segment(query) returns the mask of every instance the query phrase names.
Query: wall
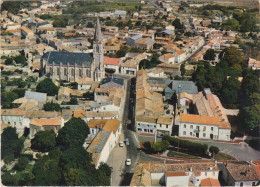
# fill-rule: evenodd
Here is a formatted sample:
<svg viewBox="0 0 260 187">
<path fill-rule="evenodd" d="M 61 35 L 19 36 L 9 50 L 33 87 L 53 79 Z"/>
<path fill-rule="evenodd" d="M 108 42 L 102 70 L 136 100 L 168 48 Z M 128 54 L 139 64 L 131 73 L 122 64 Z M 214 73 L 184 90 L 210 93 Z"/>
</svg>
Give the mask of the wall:
<svg viewBox="0 0 260 187">
<path fill-rule="evenodd" d="M 218 139 L 218 126 L 216 125 L 208 125 L 196 124 L 186 123 L 180 122 L 179 129 L 179 136 L 184 137 L 191 137 L 195 138 L 198 131 L 197 132 L 197 127 L 199 127 L 199 137 L 197 138 L 206 139 L 211 139 L 210 135 L 213 134 L 213 139 Z M 206 127 L 206 129 L 204 132 L 204 127 Z M 186 135 L 184 135 L 184 132 L 186 132 Z M 186 128 L 183 127 L 186 125 Z M 213 131 L 210 129 L 213 128 Z M 205 132 L 205 137 L 204 135 Z M 191 134 L 192 132 L 192 136 Z"/>
<path fill-rule="evenodd" d="M 189 186 L 189 176 L 184 176 L 168 177 L 166 175 L 165 179 L 166 177 L 166 186 Z"/>
<path fill-rule="evenodd" d="M 230 141 L 230 137 L 231 131 L 230 129 L 219 129 L 219 140 Z"/>
<path fill-rule="evenodd" d="M 144 133 L 155 134 L 156 130 L 156 124 L 154 123 L 150 123 L 146 122 L 136 121 L 135 128 L 136 128 L 136 132 L 140 133 Z M 145 129 L 147 130 L 145 133 Z"/>
<path fill-rule="evenodd" d="M 127 71 L 131 71 L 132 76 L 133 75 L 137 75 L 136 74 L 137 69 L 136 68 L 124 67 L 120 67 L 120 70 L 122 74 L 131 74 Z"/>
</svg>

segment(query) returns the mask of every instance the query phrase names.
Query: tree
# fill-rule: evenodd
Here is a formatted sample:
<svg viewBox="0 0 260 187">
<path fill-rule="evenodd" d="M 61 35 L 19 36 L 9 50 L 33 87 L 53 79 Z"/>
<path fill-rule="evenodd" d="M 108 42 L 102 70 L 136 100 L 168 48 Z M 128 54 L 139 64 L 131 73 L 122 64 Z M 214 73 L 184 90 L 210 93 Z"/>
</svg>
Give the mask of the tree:
<svg viewBox="0 0 260 187">
<path fill-rule="evenodd" d="M 37 150 L 41 152 L 48 152 L 54 148 L 56 144 L 56 134 L 51 130 L 47 130 L 45 131 L 40 131 L 36 133 L 34 137 L 31 141 L 31 148 Z"/>
<path fill-rule="evenodd" d="M 16 105 L 12 103 L 14 100 L 19 98 L 18 94 L 14 92 L 10 91 L 6 92 L 3 92 L 1 95 L 1 99 L 2 103 L 1 103 L 3 108 L 14 108 L 15 106 Z"/>
<path fill-rule="evenodd" d="M 25 56 L 21 55 L 20 55 L 13 57 L 13 58 L 16 63 L 16 64 L 20 64 L 24 66 L 25 65 L 27 65 L 27 58 L 26 60 Z"/>
<path fill-rule="evenodd" d="M 128 51 L 128 47 L 126 46 L 122 46 L 124 47 L 121 47 L 119 51 L 116 52 L 116 57 L 119 58 L 124 57 Z"/>
<path fill-rule="evenodd" d="M 173 27 L 174 25 L 176 29 L 182 29 L 183 27 L 180 21 L 180 19 L 176 18 L 172 23 Z"/>
<path fill-rule="evenodd" d="M 204 60 L 208 60 L 212 61 L 215 60 L 215 56 L 216 57 L 214 49 L 208 49 L 204 55 L 204 57 L 203 55 Z"/>
<path fill-rule="evenodd" d="M 23 156 L 19 158 L 18 161 L 18 162 L 15 166 L 16 169 L 20 171 L 24 170 L 28 164 L 29 163 L 29 159 L 26 157 Z"/>
<path fill-rule="evenodd" d="M 74 96 L 73 95 L 70 99 L 69 104 L 72 105 L 78 105 L 78 101 L 76 97 Z"/>
<path fill-rule="evenodd" d="M 61 108 L 59 104 L 57 103 L 49 102 L 45 104 L 44 105 L 43 109 L 46 111 L 61 111 Z"/>
<path fill-rule="evenodd" d="M 222 91 L 221 97 L 223 102 L 226 104 L 236 104 L 237 102 L 238 96 L 238 92 L 240 88 L 240 82 L 238 81 L 238 77 L 231 76 L 223 82 Z"/>
<path fill-rule="evenodd" d="M 161 142 L 157 142 L 153 144 L 151 145 L 153 146 L 151 146 L 154 152 L 161 152 L 165 151 L 169 148 L 169 144 L 170 145 L 168 141 L 159 141 Z"/>
<path fill-rule="evenodd" d="M 210 154 L 211 152 L 213 156 L 214 155 L 218 154 L 219 150 L 219 148 L 215 146 L 210 146 L 209 150 Z"/>
<path fill-rule="evenodd" d="M 59 162 L 56 160 L 50 159 L 48 155 L 46 155 L 37 160 L 33 168 L 34 179 L 34 184 L 32 185 L 43 186 L 59 186 L 61 182 L 61 177 L 62 171 L 60 167 L 59 166 Z"/>
<path fill-rule="evenodd" d="M 94 28 L 94 26 L 92 22 L 88 22 L 87 25 L 88 28 Z"/>
<path fill-rule="evenodd" d="M 53 83 L 51 79 L 46 78 L 46 79 L 43 80 L 39 82 L 39 83 L 36 87 L 36 91 L 38 92 L 47 93 L 48 96 L 54 96 L 58 94 L 58 90 L 59 88 Z"/>
<path fill-rule="evenodd" d="M 18 134 L 16 132 L 16 128 L 10 127 L 8 127 L 4 129 L 2 134 L 1 137 L 1 159 L 3 159 L 8 163 L 19 156 L 23 147 L 23 142 L 22 140 L 18 138 Z"/>
<path fill-rule="evenodd" d="M 65 123 L 64 127 L 60 129 L 57 139 L 57 142 L 59 146 L 60 144 L 63 148 L 67 148 L 71 146 L 75 146 L 77 145 L 82 146 L 85 140 L 89 133 L 89 128 L 84 120 L 83 120 L 79 118 L 72 118 L 67 122 Z"/>
<path fill-rule="evenodd" d="M 228 30 L 234 30 L 232 31 L 239 30 L 240 29 L 240 25 L 238 21 L 237 20 L 232 18 L 233 19 L 229 19 L 225 21 L 223 21 L 222 26 L 223 29 Z"/>
<path fill-rule="evenodd" d="M 229 67 L 231 67 L 236 64 L 245 65 L 243 58 L 240 51 L 236 47 L 232 46 L 227 48 L 226 48 L 221 52 L 219 57 L 224 61 L 226 61 L 228 63 Z"/>
<path fill-rule="evenodd" d="M 239 38 L 235 38 L 234 42 L 232 43 L 240 45 L 242 44 L 242 40 Z"/>
<path fill-rule="evenodd" d="M 144 69 L 149 69 L 150 67 L 150 61 L 148 59 L 144 59 L 140 61 L 139 66 L 139 70 L 143 68 Z"/>
<path fill-rule="evenodd" d="M 242 81 L 241 85 L 241 89 L 245 96 L 249 96 L 253 94 L 255 92 L 259 92 L 260 89 L 258 76 L 254 75 L 252 71 L 250 72 L 248 72 L 247 75 L 245 75 Z"/>
<path fill-rule="evenodd" d="M 13 59 L 12 58 L 8 58 L 5 60 L 5 64 L 8 65 L 12 65 L 13 63 Z"/>
<path fill-rule="evenodd" d="M 60 164 L 61 168 L 65 171 L 67 171 L 71 168 L 86 168 L 89 166 L 91 166 L 91 164 L 90 164 L 92 160 L 91 154 L 86 151 L 82 146 L 83 145 L 75 145 L 77 146 L 72 146 L 67 149 L 68 150 L 63 151 L 60 160 Z"/>
</svg>

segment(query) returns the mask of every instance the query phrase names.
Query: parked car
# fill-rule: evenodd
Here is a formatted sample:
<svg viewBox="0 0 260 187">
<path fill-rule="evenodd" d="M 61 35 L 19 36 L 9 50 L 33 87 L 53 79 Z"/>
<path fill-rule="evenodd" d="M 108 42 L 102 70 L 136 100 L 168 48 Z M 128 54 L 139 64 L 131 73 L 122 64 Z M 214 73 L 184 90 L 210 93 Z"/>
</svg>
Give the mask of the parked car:
<svg viewBox="0 0 260 187">
<path fill-rule="evenodd" d="M 125 140 L 125 143 L 128 147 L 130 145 L 129 140 L 127 137 Z"/>
<path fill-rule="evenodd" d="M 124 145 L 123 141 L 120 141 L 119 144 L 120 147 L 123 147 Z"/>
<path fill-rule="evenodd" d="M 129 158 L 125 160 L 127 161 L 125 162 L 127 166 L 130 166 L 131 164 L 131 159 Z"/>
</svg>

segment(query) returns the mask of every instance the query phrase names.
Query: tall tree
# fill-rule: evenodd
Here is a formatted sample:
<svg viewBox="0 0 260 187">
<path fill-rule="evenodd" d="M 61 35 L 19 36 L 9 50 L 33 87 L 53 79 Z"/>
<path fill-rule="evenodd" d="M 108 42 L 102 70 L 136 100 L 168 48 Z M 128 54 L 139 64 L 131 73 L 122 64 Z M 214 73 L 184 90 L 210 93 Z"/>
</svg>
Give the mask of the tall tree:
<svg viewBox="0 0 260 187">
<path fill-rule="evenodd" d="M 41 152 L 48 152 L 54 148 L 56 144 L 56 134 L 51 130 L 48 130 L 44 131 L 40 131 L 36 133 L 34 137 L 31 141 L 31 148 L 34 149 L 35 149 Z"/>
<path fill-rule="evenodd" d="M 47 93 L 48 96 L 54 96 L 58 94 L 58 90 L 59 88 L 53 83 L 51 79 L 47 79 L 47 78 L 43 80 L 39 82 L 39 83 L 36 87 L 36 91 L 38 92 Z"/>
<path fill-rule="evenodd" d="M 172 23 L 173 27 L 174 25 L 176 29 L 182 29 L 183 27 L 181 21 L 180 23 L 180 19 L 176 18 Z"/>
<path fill-rule="evenodd" d="M 212 61 L 215 60 L 215 56 L 216 57 L 214 49 L 208 49 L 204 55 L 204 57 L 203 55 L 204 60 L 208 60 Z"/>
<path fill-rule="evenodd" d="M 79 118 L 72 118 L 67 122 L 65 123 L 64 127 L 60 129 L 57 139 L 58 146 L 59 145 L 66 149 L 67 148 L 70 146 L 78 146 L 76 145 L 82 146 L 85 140 L 89 133 L 89 128 L 84 120 L 83 120 Z"/>
</svg>

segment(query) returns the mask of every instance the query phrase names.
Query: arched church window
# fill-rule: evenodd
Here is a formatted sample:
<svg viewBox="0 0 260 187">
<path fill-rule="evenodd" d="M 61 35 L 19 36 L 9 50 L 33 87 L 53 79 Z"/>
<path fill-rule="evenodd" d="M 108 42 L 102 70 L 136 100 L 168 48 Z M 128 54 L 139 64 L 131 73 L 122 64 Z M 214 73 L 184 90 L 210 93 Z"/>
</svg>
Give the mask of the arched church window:
<svg viewBox="0 0 260 187">
<path fill-rule="evenodd" d="M 51 67 L 49 69 L 50 74 L 52 75 L 53 71 Z"/>
<path fill-rule="evenodd" d="M 67 74 L 67 68 L 64 68 L 64 76 L 68 75 Z"/>
<path fill-rule="evenodd" d="M 71 69 L 71 75 L 74 76 L 74 69 Z"/>
<path fill-rule="evenodd" d="M 61 74 L 60 73 L 60 68 L 57 68 L 57 75 Z"/>
<path fill-rule="evenodd" d="M 99 52 L 99 46 L 96 46 L 96 52 Z"/>
</svg>

